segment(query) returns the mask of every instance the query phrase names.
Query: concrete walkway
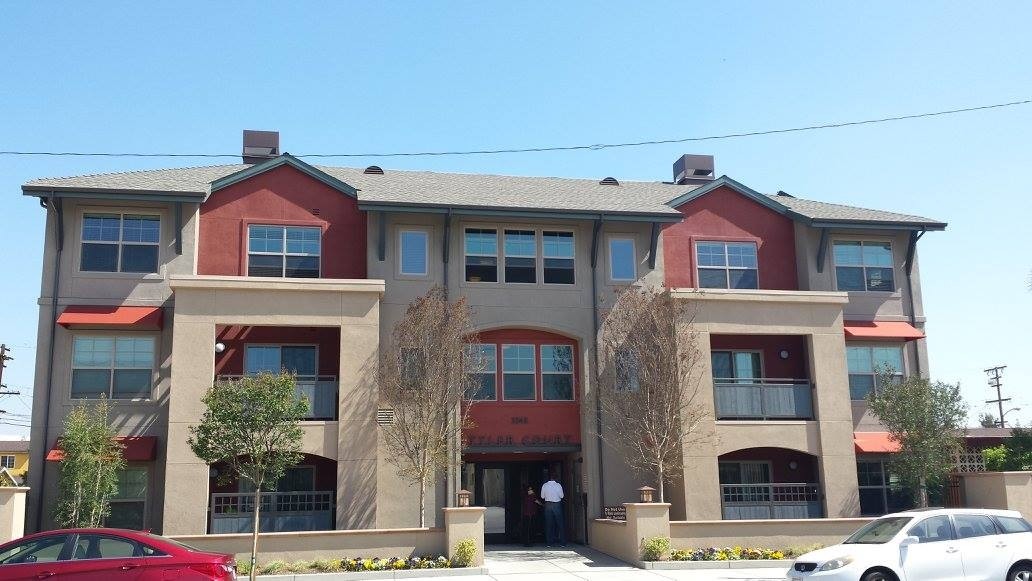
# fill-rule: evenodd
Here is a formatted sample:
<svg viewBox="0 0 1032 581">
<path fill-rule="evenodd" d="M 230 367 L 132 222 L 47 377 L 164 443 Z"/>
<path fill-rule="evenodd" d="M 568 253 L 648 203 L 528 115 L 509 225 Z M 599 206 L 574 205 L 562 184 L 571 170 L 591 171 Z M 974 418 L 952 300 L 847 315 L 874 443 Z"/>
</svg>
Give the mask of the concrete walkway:
<svg viewBox="0 0 1032 581">
<path fill-rule="evenodd" d="M 486 575 L 455 577 L 467 581 L 620 581 L 624 580 L 659 581 L 715 581 L 719 580 L 756 581 L 785 580 L 787 569 L 749 569 L 692 571 L 642 570 L 584 546 L 574 545 L 563 548 L 555 548 L 494 545 L 488 547 L 485 556 Z"/>
</svg>

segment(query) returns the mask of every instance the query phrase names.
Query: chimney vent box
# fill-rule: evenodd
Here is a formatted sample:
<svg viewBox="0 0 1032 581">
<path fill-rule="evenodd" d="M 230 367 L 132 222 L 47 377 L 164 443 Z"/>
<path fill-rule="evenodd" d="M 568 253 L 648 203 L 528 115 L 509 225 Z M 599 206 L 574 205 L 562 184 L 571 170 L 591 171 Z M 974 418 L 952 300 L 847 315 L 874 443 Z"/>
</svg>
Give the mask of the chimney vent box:
<svg viewBox="0 0 1032 581">
<path fill-rule="evenodd" d="M 700 184 L 715 180 L 714 156 L 710 155 L 700 155 L 686 154 L 677 159 L 673 165 L 673 174 L 674 182 L 679 185 L 692 184 Z"/>
<path fill-rule="evenodd" d="M 244 164 L 255 164 L 280 156 L 279 135 L 279 131 L 266 131 L 244 130 L 243 135 L 242 158 Z"/>
</svg>

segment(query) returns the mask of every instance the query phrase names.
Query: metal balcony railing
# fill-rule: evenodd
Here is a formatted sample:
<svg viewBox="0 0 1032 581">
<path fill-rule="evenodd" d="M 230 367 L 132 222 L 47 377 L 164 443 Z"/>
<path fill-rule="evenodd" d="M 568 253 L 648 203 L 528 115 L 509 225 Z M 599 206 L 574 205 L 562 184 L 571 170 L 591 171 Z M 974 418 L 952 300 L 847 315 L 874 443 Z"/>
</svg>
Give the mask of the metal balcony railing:
<svg viewBox="0 0 1032 581">
<path fill-rule="evenodd" d="M 714 378 L 716 419 L 792 420 L 806 420 L 814 418 L 812 403 L 812 387 L 809 380 L 768 378 Z"/>
<path fill-rule="evenodd" d="M 278 532 L 324 530 L 333 530 L 333 513 L 334 493 L 330 491 L 291 491 L 261 493 L 261 509 L 259 513 L 260 532 Z M 250 493 L 212 493 L 211 498 L 211 525 L 210 530 L 211 534 L 247 532 L 252 531 L 254 512 L 254 495 Z"/>
<path fill-rule="evenodd" d="M 306 376 L 298 375 L 296 379 L 296 392 L 299 398 L 307 399 L 309 410 L 304 419 L 309 421 L 328 420 L 337 420 L 338 398 L 338 391 L 339 385 L 336 376 Z M 216 380 L 223 381 L 232 381 L 241 379 L 244 375 L 219 375 Z"/>
<path fill-rule="evenodd" d="M 724 520 L 811 518 L 819 518 L 823 516 L 822 498 L 821 486 L 816 483 L 770 483 L 766 484 L 721 484 L 721 500 Z"/>
</svg>

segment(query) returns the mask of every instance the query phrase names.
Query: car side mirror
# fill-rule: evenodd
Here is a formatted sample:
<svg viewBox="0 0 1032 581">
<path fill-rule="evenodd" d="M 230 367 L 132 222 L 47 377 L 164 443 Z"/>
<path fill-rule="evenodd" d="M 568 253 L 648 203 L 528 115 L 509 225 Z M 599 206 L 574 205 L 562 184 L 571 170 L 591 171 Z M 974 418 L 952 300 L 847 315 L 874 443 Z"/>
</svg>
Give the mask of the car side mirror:
<svg viewBox="0 0 1032 581">
<path fill-rule="evenodd" d="M 916 536 L 910 535 L 912 536 L 907 536 L 902 539 L 900 543 L 900 547 L 905 547 L 916 544 L 920 544 L 920 538 Z"/>
</svg>

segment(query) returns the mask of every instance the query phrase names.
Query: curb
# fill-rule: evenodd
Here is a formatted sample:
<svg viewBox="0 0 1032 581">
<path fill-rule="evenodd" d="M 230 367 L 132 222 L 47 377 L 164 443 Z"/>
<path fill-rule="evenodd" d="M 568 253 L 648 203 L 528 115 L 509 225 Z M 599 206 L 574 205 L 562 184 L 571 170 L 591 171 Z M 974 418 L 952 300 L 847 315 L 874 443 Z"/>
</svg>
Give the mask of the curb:
<svg viewBox="0 0 1032 581">
<path fill-rule="evenodd" d="M 787 559 L 783 560 L 749 560 L 715 561 L 641 561 L 633 563 L 637 567 L 648 570 L 702 570 L 768 568 L 787 569 L 792 565 L 792 560 Z"/>
</svg>

